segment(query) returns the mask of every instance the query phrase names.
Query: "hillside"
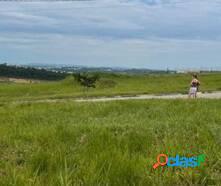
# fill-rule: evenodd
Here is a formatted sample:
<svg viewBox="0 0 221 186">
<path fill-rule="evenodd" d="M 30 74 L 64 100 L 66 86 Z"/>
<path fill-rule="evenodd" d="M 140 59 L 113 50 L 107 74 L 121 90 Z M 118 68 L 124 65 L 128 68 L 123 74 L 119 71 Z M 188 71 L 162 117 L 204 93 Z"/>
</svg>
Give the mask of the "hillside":
<svg viewBox="0 0 221 186">
<path fill-rule="evenodd" d="M 60 80 L 64 79 L 67 75 L 66 73 L 56 72 L 51 71 L 43 69 L 39 69 L 30 67 L 10 66 L 6 64 L 0 64 L 0 77 L 20 78 L 29 79 L 46 80 Z"/>
</svg>

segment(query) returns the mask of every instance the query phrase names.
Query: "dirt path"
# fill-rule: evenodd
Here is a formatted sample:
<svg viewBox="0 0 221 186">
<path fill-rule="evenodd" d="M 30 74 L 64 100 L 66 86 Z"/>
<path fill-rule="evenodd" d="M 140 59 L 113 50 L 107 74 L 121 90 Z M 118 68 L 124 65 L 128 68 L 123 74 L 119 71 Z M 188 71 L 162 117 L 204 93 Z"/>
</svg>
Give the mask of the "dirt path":
<svg viewBox="0 0 221 186">
<path fill-rule="evenodd" d="M 86 98 L 78 99 L 74 100 L 77 102 L 104 102 L 108 101 L 123 100 L 136 100 L 153 99 L 188 99 L 188 95 L 180 94 L 171 94 L 167 95 L 146 95 L 128 96 L 120 96 L 110 97 L 92 98 L 84 99 Z M 221 99 L 221 92 L 215 92 L 211 93 L 198 93 L 198 98 L 211 99 Z"/>
<path fill-rule="evenodd" d="M 188 99 L 188 95 L 180 94 L 169 94 L 165 95 L 146 95 L 128 96 L 118 96 L 108 97 L 90 98 L 71 98 L 55 99 L 51 99 L 33 100 L 26 100 L 18 101 L 12 102 L 16 104 L 29 103 L 47 103 L 66 102 L 105 102 L 109 101 L 126 100 L 136 100 L 155 99 Z M 221 91 L 217 92 L 207 93 L 198 93 L 198 98 L 205 99 L 221 99 Z"/>
</svg>

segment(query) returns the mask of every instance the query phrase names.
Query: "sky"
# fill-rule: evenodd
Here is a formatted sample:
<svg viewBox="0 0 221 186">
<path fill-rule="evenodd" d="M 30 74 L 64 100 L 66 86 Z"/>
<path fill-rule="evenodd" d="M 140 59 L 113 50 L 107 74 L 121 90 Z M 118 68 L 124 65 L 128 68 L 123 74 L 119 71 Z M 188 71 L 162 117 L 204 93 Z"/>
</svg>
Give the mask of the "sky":
<svg viewBox="0 0 221 186">
<path fill-rule="evenodd" d="M 0 63 L 23 64 L 37 63 L 46 64 L 57 64 L 112 67 L 146 68 L 153 69 L 221 69 L 221 0 L 84 0 L 80 1 L 62 2 L 50 2 L 46 1 L 38 2 L 4 2 L 0 1 Z"/>
</svg>

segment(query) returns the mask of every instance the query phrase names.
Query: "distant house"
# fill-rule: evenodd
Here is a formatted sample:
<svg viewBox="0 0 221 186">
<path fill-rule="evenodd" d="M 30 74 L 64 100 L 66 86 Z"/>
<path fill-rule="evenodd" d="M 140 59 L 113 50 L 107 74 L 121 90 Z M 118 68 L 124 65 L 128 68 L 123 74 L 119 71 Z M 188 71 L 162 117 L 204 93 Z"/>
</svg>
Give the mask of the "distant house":
<svg viewBox="0 0 221 186">
<path fill-rule="evenodd" d="M 180 74 L 184 74 L 189 73 L 187 71 L 183 70 L 177 70 L 176 73 Z"/>
<path fill-rule="evenodd" d="M 200 73 L 202 71 L 198 70 L 177 70 L 176 73 L 184 74 L 193 73 Z"/>
</svg>

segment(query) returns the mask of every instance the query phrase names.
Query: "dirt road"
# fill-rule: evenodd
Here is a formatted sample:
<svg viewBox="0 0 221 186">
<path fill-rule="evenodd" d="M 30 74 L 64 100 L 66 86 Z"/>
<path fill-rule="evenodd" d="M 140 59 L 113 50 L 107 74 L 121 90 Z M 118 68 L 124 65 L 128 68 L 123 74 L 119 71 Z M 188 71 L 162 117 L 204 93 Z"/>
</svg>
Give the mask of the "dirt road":
<svg viewBox="0 0 221 186">
<path fill-rule="evenodd" d="M 180 94 L 171 94 L 167 95 L 146 95 L 128 96 L 120 96 L 110 97 L 92 98 L 84 99 L 86 98 L 78 99 L 74 100 L 77 102 L 104 102 L 108 101 L 123 100 L 136 100 L 153 99 L 188 99 L 188 95 Z M 221 92 L 213 92 L 211 93 L 198 93 L 198 94 L 197 98 L 212 99 L 221 99 Z"/>
<path fill-rule="evenodd" d="M 155 99 L 188 99 L 188 95 L 180 94 L 175 94 L 157 95 L 149 95 L 145 94 L 147 95 L 126 96 L 122 96 L 104 97 L 99 97 L 93 98 L 95 97 L 87 98 L 69 98 L 51 99 L 32 100 L 26 100 L 14 101 L 13 103 L 17 104 L 28 103 L 47 103 L 66 102 L 104 102 L 122 100 L 136 100 Z M 207 93 L 198 93 L 198 95 L 197 99 L 221 99 L 221 91 L 217 92 Z"/>
</svg>

